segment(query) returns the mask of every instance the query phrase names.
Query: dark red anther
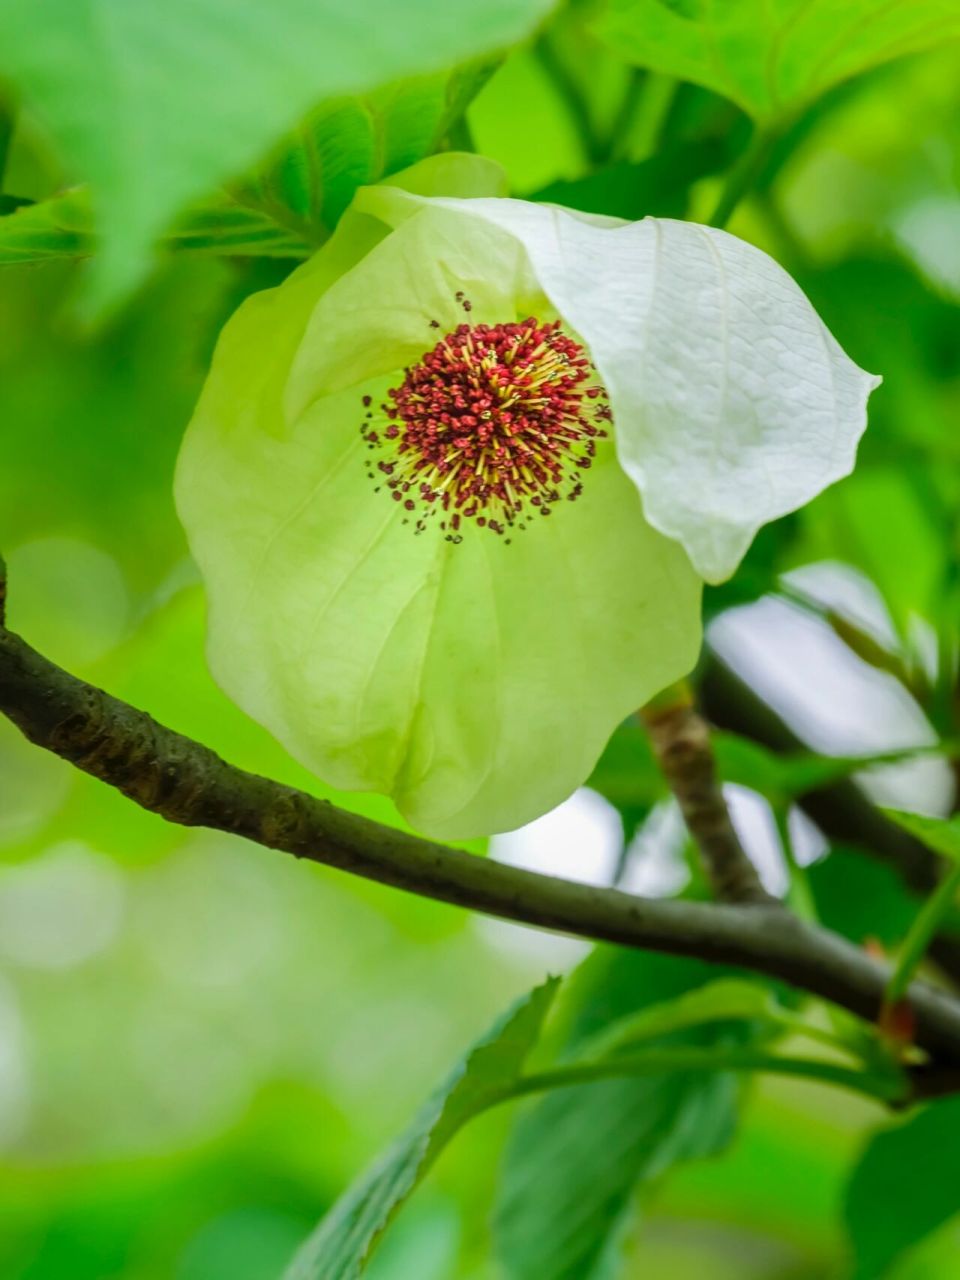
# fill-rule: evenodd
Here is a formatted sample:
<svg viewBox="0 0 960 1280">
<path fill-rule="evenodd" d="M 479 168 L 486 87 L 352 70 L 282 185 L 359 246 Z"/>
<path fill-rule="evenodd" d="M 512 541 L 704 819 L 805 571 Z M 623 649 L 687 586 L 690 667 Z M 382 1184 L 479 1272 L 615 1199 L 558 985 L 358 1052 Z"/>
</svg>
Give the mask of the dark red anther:
<svg viewBox="0 0 960 1280">
<path fill-rule="evenodd" d="M 377 464 L 381 473 L 398 476 L 388 484 L 407 511 L 419 510 L 417 533 L 435 511 L 450 512 L 448 541 L 460 542 L 461 519 L 503 535 L 531 507 L 549 515 L 548 503 L 577 499 L 583 491 L 583 477 L 596 453 L 596 439 L 608 434 L 599 423 L 611 420 L 605 392 L 583 347 L 563 332 L 560 321 L 542 323 L 530 316 L 526 320 L 495 325 L 461 323 L 406 371 L 402 385 L 389 391 L 378 430 L 365 425 L 361 432 L 368 446 L 391 450 L 389 458 Z M 455 300 L 469 312 L 469 299 L 459 290 Z"/>
</svg>

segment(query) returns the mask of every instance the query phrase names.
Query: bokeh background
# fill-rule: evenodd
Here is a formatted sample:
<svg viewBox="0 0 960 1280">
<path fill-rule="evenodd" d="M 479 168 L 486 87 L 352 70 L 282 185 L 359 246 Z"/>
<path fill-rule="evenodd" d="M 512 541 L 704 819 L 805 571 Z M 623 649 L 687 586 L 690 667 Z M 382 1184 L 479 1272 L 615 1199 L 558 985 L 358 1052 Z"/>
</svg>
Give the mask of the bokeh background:
<svg viewBox="0 0 960 1280">
<path fill-rule="evenodd" d="M 0 720 L 0 1277 L 21 1280 L 273 1280 L 322 1211 L 408 1119 L 463 1049 L 516 994 L 582 960 L 588 948 L 397 894 L 221 836 L 172 828 L 27 745 Z M 960 484 L 960 62 L 956 46 L 895 62 L 837 89 L 809 111 L 730 226 L 792 270 L 850 355 L 883 378 L 856 476 L 762 535 L 734 583 L 708 595 L 712 648 L 820 752 L 861 755 L 931 743 L 953 732 L 953 709 L 941 675 L 957 616 L 956 562 Z M 163 259 L 137 297 L 100 329 L 85 328 L 74 306 L 83 265 L 5 267 L 0 278 L 0 534 L 10 570 L 10 623 L 52 658 L 251 768 L 320 792 L 321 788 L 219 693 L 203 666 L 203 598 L 171 505 L 171 469 L 219 327 L 246 293 L 281 280 L 288 263 L 185 255 Z M 705 90 L 634 70 L 560 19 L 495 70 L 452 137 L 502 161 L 518 194 L 622 214 L 706 217 L 750 128 L 735 106 Z M 850 1167 L 884 1118 L 875 1106 L 812 1086 L 760 1080 L 746 1089 L 738 1131 L 723 1156 L 687 1164 L 646 1185 L 620 1274 L 695 1280 L 811 1280 L 850 1274 L 841 1210 Z M 691 876 L 681 823 L 638 765 L 636 789 L 607 775 L 529 829 L 492 840 L 490 855 L 585 879 L 672 894 Z M 372 1280 L 493 1280 L 501 1274 L 488 1229 L 512 1113 L 503 1109 L 474 1124 L 449 1150 L 388 1237 L 370 1272 Z M 857 940 L 898 938 L 913 909 L 890 870 L 829 843 L 796 811 L 786 829 L 822 916 Z M 939 814 L 952 810 L 956 778 L 935 754 L 870 770 L 862 781 L 876 799 Z M 738 825 L 772 889 L 787 891 L 783 819 L 743 777 L 728 790 Z M 5 186 L 20 197 L 43 197 L 66 181 L 29 114 L 20 115 Z M 960 1223 L 946 1223 L 890 1272 L 899 1280 L 947 1280 L 960 1274 Z M 373 797 L 341 797 L 342 802 L 392 822 L 388 804 Z"/>
</svg>

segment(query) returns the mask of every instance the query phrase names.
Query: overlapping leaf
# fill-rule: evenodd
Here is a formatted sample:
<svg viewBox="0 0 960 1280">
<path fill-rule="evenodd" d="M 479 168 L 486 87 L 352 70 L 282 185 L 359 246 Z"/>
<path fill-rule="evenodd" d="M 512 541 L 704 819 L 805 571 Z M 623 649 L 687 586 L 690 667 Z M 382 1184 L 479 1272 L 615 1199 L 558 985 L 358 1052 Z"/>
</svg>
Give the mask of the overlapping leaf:
<svg viewBox="0 0 960 1280">
<path fill-rule="evenodd" d="M 629 1223 L 633 1197 L 675 1163 L 714 1153 L 728 1143 L 736 1120 L 737 1084 L 728 1074 L 702 1073 L 615 1079 L 553 1091 L 519 1115 L 508 1151 L 495 1218 L 499 1254 L 510 1280 L 597 1280 L 615 1272 L 619 1239 Z M 561 1055 L 564 1059 L 585 1049 L 613 1023 L 655 1001 L 659 1007 L 645 1029 L 652 1034 L 676 1033 L 678 1043 L 708 1045 L 730 1035 L 730 1023 L 693 1027 L 688 1020 L 711 1015 L 701 1007 L 659 1004 L 675 996 L 682 1002 L 689 989 L 712 972 L 698 962 L 604 950 L 594 953 L 575 978 L 565 1010 L 570 1023 Z M 719 995 L 716 1016 L 753 1010 L 754 1002 L 743 990 Z"/>
<path fill-rule="evenodd" d="M 286 1274 L 286 1280 L 352 1280 L 362 1274 L 372 1249 L 392 1217 L 420 1181 L 446 1143 L 473 1116 L 509 1092 L 539 1034 L 557 989 L 557 981 L 552 979 L 518 1002 L 472 1051 L 425 1106 L 408 1131 L 384 1155 L 369 1172 L 340 1199 L 301 1250 Z"/>
<path fill-rule="evenodd" d="M 347 6 L 331 0 L 170 0 L 162 6 L 137 0 L 51 0 L 40 13 L 30 0 L 7 0 L 0 8 L 0 78 L 12 84 L 49 132 L 74 178 L 91 184 L 106 245 L 95 276 L 95 299 L 102 305 L 116 298 L 141 271 L 146 250 L 185 205 L 251 166 L 276 139 L 318 103 L 343 94 L 363 92 L 401 77 L 435 71 L 507 45 L 527 32 L 548 7 L 547 0 L 465 0 L 454 7 L 440 0 L 407 0 L 400 21 L 390 0 Z"/>
<path fill-rule="evenodd" d="M 374 183 L 434 153 L 495 66 L 490 59 L 474 60 L 451 73 L 444 72 L 409 78 L 364 95 L 336 99 L 323 105 L 282 144 L 266 166 L 241 186 L 254 202 L 283 219 L 293 216 L 309 235 L 326 235 L 335 225 L 359 186 Z"/>
</svg>

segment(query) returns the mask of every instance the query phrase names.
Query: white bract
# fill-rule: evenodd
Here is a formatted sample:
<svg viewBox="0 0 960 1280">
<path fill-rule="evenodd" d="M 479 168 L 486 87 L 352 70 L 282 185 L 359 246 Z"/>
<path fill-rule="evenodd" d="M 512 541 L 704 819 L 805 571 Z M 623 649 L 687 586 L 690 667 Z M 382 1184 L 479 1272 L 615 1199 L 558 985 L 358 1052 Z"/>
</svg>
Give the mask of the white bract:
<svg viewBox="0 0 960 1280">
<path fill-rule="evenodd" d="M 617 222 L 502 197 L 500 172 L 480 158 L 448 155 L 424 162 L 380 187 L 362 190 L 330 243 L 279 288 L 249 299 L 225 329 L 177 469 L 177 502 L 210 594 L 210 664 L 227 692 L 332 786 L 387 792 L 415 828 L 453 838 L 510 829 L 550 809 L 584 781 L 618 720 L 690 669 L 699 651 L 699 584 L 730 576 L 760 525 L 802 504 L 851 469 L 874 379 L 847 359 L 792 279 L 766 255 L 723 232 L 674 221 Z"/>
</svg>

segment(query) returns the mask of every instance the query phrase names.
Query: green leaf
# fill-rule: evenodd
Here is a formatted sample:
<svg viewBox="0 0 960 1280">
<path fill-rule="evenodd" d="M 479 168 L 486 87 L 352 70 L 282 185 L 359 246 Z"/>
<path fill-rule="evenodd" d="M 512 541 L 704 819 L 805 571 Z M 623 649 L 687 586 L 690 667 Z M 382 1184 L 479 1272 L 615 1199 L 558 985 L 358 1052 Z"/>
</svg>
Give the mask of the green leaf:
<svg viewBox="0 0 960 1280">
<path fill-rule="evenodd" d="M 738 1086 L 728 1074 L 674 1073 L 666 1075 L 616 1079 L 559 1089 L 523 1111 L 517 1120 L 507 1154 L 495 1219 L 498 1250 L 507 1276 L 515 1280 L 594 1280 L 615 1265 L 618 1241 L 629 1220 L 635 1189 L 649 1186 L 674 1163 L 718 1152 L 728 1143 L 734 1126 Z M 672 996 L 683 998 L 688 989 L 716 972 L 698 962 L 600 949 L 591 956 L 572 979 L 564 1005 L 568 1026 L 560 1057 L 566 1063 L 590 1047 L 612 1022 L 655 1001 L 660 1004 Z M 689 1028 L 671 1038 L 670 1044 L 711 1045 L 732 1034 L 728 1023 L 725 1027 Z"/>
<path fill-rule="evenodd" d="M 619 1244 L 630 1225 L 634 1189 L 649 1185 L 674 1164 L 718 1153 L 731 1140 L 737 1083 L 728 1075 L 685 1073 L 611 1080 L 556 1090 L 527 1113 L 515 1131 L 495 1220 L 504 1274 L 512 1280 L 604 1280 L 618 1273 Z"/>
<path fill-rule="evenodd" d="M 782 807 L 813 790 L 828 786 L 862 770 L 931 755 L 950 755 L 956 752 L 956 742 L 944 742 L 856 756 L 824 756 L 810 752 L 776 753 L 751 740 L 729 732 L 716 732 L 712 740 L 722 779 L 750 788 L 766 797 L 774 807 Z"/>
<path fill-rule="evenodd" d="M 376 182 L 435 151 L 454 121 L 489 73 L 492 64 L 488 59 L 455 72 L 411 79 L 365 96 L 339 99 L 326 105 L 303 126 L 264 171 L 234 189 L 191 205 L 162 240 L 169 249 L 217 254 L 301 259 L 307 257 L 335 225 L 360 185 Z M 87 189 L 75 189 L 48 200 L 11 208 L 9 217 L 0 218 L 0 265 L 43 261 L 53 257 L 89 257 L 96 251 L 96 225 Z"/>
<path fill-rule="evenodd" d="M 944 819 L 891 809 L 884 809 L 885 815 L 936 853 L 943 855 L 955 863 L 960 863 L 960 818 Z"/>
<path fill-rule="evenodd" d="M 8 0 L 0 9 L 0 73 L 51 134 L 69 171 L 92 186 L 105 242 L 92 284 L 91 304 L 101 308 L 115 301 L 141 274 L 149 247 L 185 205 L 251 166 L 278 137 L 322 100 L 364 91 L 401 77 L 432 72 L 504 46 L 523 36 L 547 9 L 549 0 L 407 0 L 400 13 L 390 0 L 372 0 L 350 7 L 333 0 L 173 0 L 163 5 L 116 0 L 50 0 L 39 14 L 32 0 Z"/>
<path fill-rule="evenodd" d="M 304 238 L 280 226 L 262 211 L 244 206 L 223 195 L 197 204 L 180 217 L 163 242 L 171 248 L 203 253 L 274 257 L 299 259 L 309 255 L 311 246 Z M 96 240 L 88 193 L 83 190 L 74 190 L 49 200 L 27 205 L 0 219 L 0 265 L 33 263 L 50 259 L 89 257 L 96 249 Z"/>
<path fill-rule="evenodd" d="M 286 1280 L 349 1280 L 362 1274 L 374 1246 L 396 1212 L 426 1174 L 439 1153 L 465 1123 L 487 1107 L 507 1097 L 540 1033 L 560 982 L 552 978 L 515 1004 L 472 1050 L 422 1110 L 410 1128 L 334 1206 L 297 1255 L 286 1274 Z"/>
<path fill-rule="evenodd" d="M 307 228 L 326 234 L 333 229 L 359 186 L 375 183 L 435 152 L 496 65 L 490 58 L 471 62 L 453 72 L 413 77 L 367 94 L 330 101 L 313 113 L 277 151 L 268 164 L 243 186 L 243 190 L 267 211 L 276 213 L 282 222 L 291 213 Z"/>
<path fill-rule="evenodd" d="M 824 926 L 838 932 L 860 946 L 867 938 L 876 938 L 887 947 L 895 947 L 909 927 L 916 910 L 916 901 L 908 896 L 898 875 L 891 867 L 866 857 L 861 849 L 833 845 L 829 855 L 806 870 L 815 902 L 817 915 Z"/>
<path fill-rule="evenodd" d="M 883 1131 L 870 1142 L 851 1177 L 846 1196 L 844 1216 L 856 1259 L 856 1280 L 877 1280 L 906 1249 L 922 1240 L 960 1210 L 960 1098 L 954 1097 L 931 1105 L 902 1124 Z"/>
<path fill-rule="evenodd" d="M 722 5 L 704 0 L 607 0 L 593 29 L 621 54 L 639 65 L 703 85 L 733 100 L 760 122 L 778 120 L 826 92 L 832 86 L 898 56 L 935 47 L 960 35 L 960 13 L 954 0 L 850 0 L 839 8 L 833 0 L 782 0 L 774 7 L 766 0 L 726 0 Z"/>
<path fill-rule="evenodd" d="M 211 197 L 193 205 L 177 219 L 161 243 L 172 249 L 205 253 L 302 259 L 308 256 L 314 246 L 294 230 L 288 230 L 261 210 L 245 206 L 225 194 Z"/>
<path fill-rule="evenodd" d="M 34 263 L 53 258 L 75 258 L 89 255 L 92 251 L 88 202 L 81 193 L 70 192 L 53 199 L 21 207 L 0 218 L 0 264 Z"/>
</svg>

